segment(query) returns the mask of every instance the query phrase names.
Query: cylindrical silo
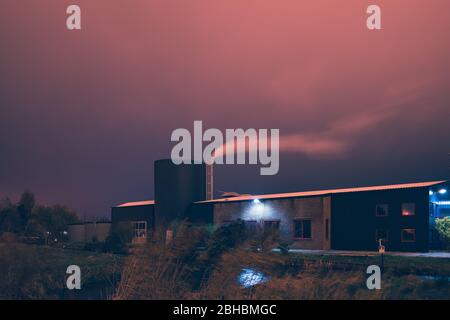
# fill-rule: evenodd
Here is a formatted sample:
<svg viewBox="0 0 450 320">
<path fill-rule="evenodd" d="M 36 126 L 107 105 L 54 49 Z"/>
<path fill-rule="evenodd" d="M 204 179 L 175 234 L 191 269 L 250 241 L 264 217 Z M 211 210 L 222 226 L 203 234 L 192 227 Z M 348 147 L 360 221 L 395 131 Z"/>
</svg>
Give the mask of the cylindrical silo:
<svg viewBox="0 0 450 320">
<path fill-rule="evenodd" d="M 155 210 L 155 216 L 156 224 L 166 226 L 173 220 L 181 220 L 185 219 L 188 208 L 194 202 L 208 199 L 212 194 L 212 174 L 207 174 L 207 166 L 204 164 L 185 164 L 175 165 L 170 159 L 156 160 L 154 164 Z"/>
</svg>

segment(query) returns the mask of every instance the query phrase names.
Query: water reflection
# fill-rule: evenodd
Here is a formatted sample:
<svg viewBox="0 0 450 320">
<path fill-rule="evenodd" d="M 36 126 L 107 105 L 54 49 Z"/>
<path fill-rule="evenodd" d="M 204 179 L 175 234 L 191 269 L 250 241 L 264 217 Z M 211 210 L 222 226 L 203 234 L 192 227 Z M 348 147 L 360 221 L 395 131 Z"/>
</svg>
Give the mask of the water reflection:
<svg viewBox="0 0 450 320">
<path fill-rule="evenodd" d="M 418 278 L 422 280 L 437 281 L 446 281 L 450 282 L 450 277 L 440 276 L 435 276 L 423 275 L 419 275 Z"/>
<path fill-rule="evenodd" d="M 245 288 L 249 288 L 258 284 L 264 283 L 270 279 L 261 272 L 251 268 L 243 268 L 241 272 L 238 277 L 238 281 L 241 286 Z"/>
</svg>

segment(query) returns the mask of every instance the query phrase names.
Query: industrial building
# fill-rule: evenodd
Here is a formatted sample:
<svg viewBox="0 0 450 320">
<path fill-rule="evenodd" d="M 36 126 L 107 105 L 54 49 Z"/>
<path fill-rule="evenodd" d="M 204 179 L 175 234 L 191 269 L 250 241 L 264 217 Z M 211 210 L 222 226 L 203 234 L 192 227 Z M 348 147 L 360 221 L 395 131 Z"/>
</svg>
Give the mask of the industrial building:
<svg viewBox="0 0 450 320">
<path fill-rule="evenodd" d="M 135 241 L 150 238 L 156 225 L 168 229 L 171 221 L 189 219 L 192 223 L 221 225 L 239 220 L 243 221 L 249 230 L 256 229 L 277 231 L 281 240 L 290 243 L 292 248 L 329 250 L 377 250 L 380 238 L 388 251 L 426 252 L 433 247 L 435 239 L 431 228 L 436 218 L 450 215 L 449 184 L 447 180 L 402 184 L 288 193 L 261 195 L 249 195 L 212 199 L 213 178 L 212 167 L 204 164 L 183 165 L 175 165 L 169 160 L 157 160 L 155 164 L 155 200 L 126 203 L 112 208 L 112 223 L 129 222 L 133 225 Z"/>
<path fill-rule="evenodd" d="M 111 222 L 83 222 L 81 223 L 74 223 L 68 225 L 68 240 L 71 242 L 102 242 L 106 240 L 111 231 Z"/>
<path fill-rule="evenodd" d="M 205 164 L 189 164 L 174 165 L 170 159 L 156 160 L 154 166 L 154 180 L 155 200 L 132 202 L 122 204 L 112 208 L 111 217 L 113 225 L 125 222 L 131 223 L 133 235 L 133 242 L 141 242 L 145 239 L 152 237 L 152 233 L 158 225 L 160 230 L 169 228 L 171 222 L 176 220 L 180 221 L 186 219 L 194 203 L 199 201 L 212 199 L 212 167 Z"/>
</svg>

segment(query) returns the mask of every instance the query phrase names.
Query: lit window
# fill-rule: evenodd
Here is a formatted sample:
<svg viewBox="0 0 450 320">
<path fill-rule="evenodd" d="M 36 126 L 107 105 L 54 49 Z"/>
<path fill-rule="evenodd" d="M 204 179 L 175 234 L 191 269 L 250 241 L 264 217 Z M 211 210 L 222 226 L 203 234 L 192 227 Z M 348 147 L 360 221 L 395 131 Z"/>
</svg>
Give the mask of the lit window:
<svg viewBox="0 0 450 320">
<path fill-rule="evenodd" d="M 403 229 L 401 235 L 401 241 L 404 242 L 415 242 L 415 229 Z"/>
<path fill-rule="evenodd" d="M 414 216 L 415 214 L 415 203 L 403 203 L 402 206 L 402 216 Z"/>
<path fill-rule="evenodd" d="M 377 217 L 383 217 L 388 216 L 389 209 L 389 205 L 385 204 L 379 204 L 381 205 L 376 205 L 376 211 L 375 213 Z"/>
<path fill-rule="evenodd" d="M 138 222 L 133 222 L 133 227 L 134 237 L 137 238 L 146 238 L 147 236 L 147 222 L 145 221 L 136 221 Z"/>
<path fill-rule="evenodd" d="M 376 242 L 378 243 L 381 238 L 384 241 L 382 242 L 387 242 L 388 240 L 388 232 L 386 230 L 382 230 L 378 229 L 380 230 L 376 230 Z"/>
<path fill-rule="evenodd" d="M 311 219 L 301 219 L 299 220 L 295 220 L 294 223 L 294 237 L 297 239 L 311 239 L 312 237 L 311 224 Z"/>
</svg>

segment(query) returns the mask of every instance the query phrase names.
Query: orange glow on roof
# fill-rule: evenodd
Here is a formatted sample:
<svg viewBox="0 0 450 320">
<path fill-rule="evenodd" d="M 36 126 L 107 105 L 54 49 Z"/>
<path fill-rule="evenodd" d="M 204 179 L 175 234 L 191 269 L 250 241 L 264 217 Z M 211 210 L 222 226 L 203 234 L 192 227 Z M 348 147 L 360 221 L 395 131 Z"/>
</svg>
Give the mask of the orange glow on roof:
<svg viewBox="0 0 450 320">
<path fill-rule="evenodd" d="M 116 206 L 119 207 L 125 207 L 136 206 L 151 205 L 155 204 L 155 201 L 153 200 L 148 200 L 144 201 L 130 202 L 118 205 Z"/>
<path fill-rule="evenodd" d="M 196 202 L 197 203 L 216 203 L 238 201 L 245 201 L 257 199 L 269 199 L 284 198 L 295 197 L 318 196 L 332 194 L 352 192 L 376 191 L 380 190 L 403 189 L 413 188 L 428 187 L 439 184 L 447 182 L 445 179 L 440 181 L 422 182 L 414 183 L 374 186 L 362 187 L 349 188 L 337 189 L 321 190 L 300 192 L 286 193 L 259 195 L 243 196 L 237 197 L 216 199 Z"/>
</svg>

